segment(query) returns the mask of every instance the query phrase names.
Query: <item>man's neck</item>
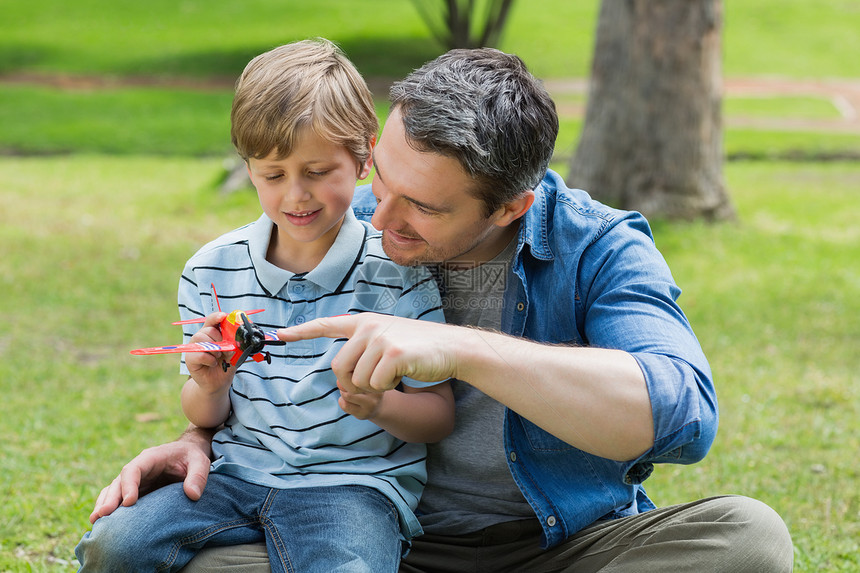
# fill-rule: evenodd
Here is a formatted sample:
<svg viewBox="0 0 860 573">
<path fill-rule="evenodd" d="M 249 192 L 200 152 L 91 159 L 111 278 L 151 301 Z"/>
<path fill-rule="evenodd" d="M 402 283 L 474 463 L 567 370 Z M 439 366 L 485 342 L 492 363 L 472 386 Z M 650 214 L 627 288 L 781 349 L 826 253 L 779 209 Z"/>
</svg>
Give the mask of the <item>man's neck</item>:
<svg viewBox="0 0 860 573">
<path fill-rule="evenodd" d="M 439 266 L 447 270 L 457 270 L 470 268 L 479 266 L 491 261 L 503 251 L 517 235 L 520 225 L 520 220 L 517 221 L 503 228 L 498 229 L 498 231 L 487 237 L 481 244 L 477 246 L 464 256 L 459 257 L 455 260 L 440 263 Z"/>
</svg>

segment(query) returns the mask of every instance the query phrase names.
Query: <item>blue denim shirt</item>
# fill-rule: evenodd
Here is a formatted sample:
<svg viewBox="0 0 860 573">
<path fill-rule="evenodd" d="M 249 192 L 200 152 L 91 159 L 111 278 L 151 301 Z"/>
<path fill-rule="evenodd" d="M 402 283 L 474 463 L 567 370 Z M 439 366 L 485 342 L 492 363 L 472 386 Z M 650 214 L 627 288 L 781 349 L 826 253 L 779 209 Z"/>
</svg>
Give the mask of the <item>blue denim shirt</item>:
<svg viewBox="0 0 860 573">
<path fill-rule="evenodd" d="M 559 175 L 550 170 L 535 190 L 535 201 L 522 220 L 514 262 L 505 288 L 502 331 L 539 342 L 584 345 L 625 350 L 636 359 L 644 374 L 651 401 L 655 435 L 653 447 L 636 460 L 615 461 L 588 454 L 559 439 L 508 409 L 504 429 L 506 452 L 511 473 L 542 524 L 544 533 L 542 546 L 551 547 L 598 519 L 618 518 L 655 508 L 641 485 L 658 462 L 690 464 L 704 458 L 717 432 L 717 403 L 709 365 L 688 322 L 675 300 L 681 294 L 664 259 L 655 246 L 648 222 L 639 213 L 614 210 L 591 199 L 585 191 L 567 188 Z M 360 219 L 369 220 L 376 205 L 368 184 L 357 189 L 352 208 Z"/>
</svg>

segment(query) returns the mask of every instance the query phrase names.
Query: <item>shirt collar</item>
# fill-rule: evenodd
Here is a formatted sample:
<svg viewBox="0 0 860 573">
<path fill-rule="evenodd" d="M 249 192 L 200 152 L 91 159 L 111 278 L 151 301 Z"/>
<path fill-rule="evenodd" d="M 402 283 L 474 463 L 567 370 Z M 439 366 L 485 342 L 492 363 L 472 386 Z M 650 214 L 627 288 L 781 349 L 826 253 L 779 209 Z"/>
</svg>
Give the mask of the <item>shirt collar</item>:
<svg viewBox="0 0 860 573">
<path fill-rule="evenodd" d="M 549 206 L 547 193 L 555 188 L 552 179 L 559 177 L 549 169 L 546 175 L 534 190 L 535 198 L 533 203 L 523 217 L 520 229 L 518 251 L 521 250 L 523 244 L 528 244 L 532 255 L 537 259 L 550 260 L 554 257 L 549 244 L 548 230 Z"/>
<path fill-rule="evenodd" d="M 343 223 L 333 244 L 319 264 L 304 276 L 305 280 L 310 281 L 329 292 L 334 292 L 342 283 L 363 249 L 365 233 L 365 228 L 356 218 L 350 209 L 346 211 Z M 274 223 L 264 214 L 249 228 L 249 249 L 252 262 L 261 285 L 271 295 L 278 294 L 295 274 L 269 262 L 266 257 L 274 228 Z"/>
<path fill-rule="evenodd" d="M 305 278 L 329 292 L 335 292 L 344 281 L 363 251 L 366 232 L 365 226 L 358 221 L 351 209 L 347 209 L 344 217 L 344 221 L 333 244 L 319 265 L 306 274 Z"/>
</svg>

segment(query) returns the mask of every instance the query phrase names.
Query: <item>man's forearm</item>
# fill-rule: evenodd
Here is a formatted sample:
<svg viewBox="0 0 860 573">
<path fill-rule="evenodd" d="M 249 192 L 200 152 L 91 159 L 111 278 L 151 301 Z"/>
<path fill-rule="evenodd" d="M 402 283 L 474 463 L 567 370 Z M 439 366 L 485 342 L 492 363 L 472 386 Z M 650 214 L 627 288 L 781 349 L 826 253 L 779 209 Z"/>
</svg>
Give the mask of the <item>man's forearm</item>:
<svg viewBox="0 0 860 573">
<path fill-rule="evenodd" d="M 211 458 L 212 453 L 211 446 L 212 439 L 217 432 L 219 428 L 210 429 L 198 427 L 191 423 L 189 424 L 177 441 L 191 442 L 199 446 Z"/>
<path fill-rule="evenodd" d="M 469 328 L 458 328 L 457 335 L 450 340 L 456 345 L 456 377 L 472 385 L 560 439 L 584 451 L 618 461 L 635 459 L 653 446 L 654 428 L 650 400 L 644 376 L 636 360 L 628 353 L 617 350 L 539 344 L 493 332 Z"/>
</svg>

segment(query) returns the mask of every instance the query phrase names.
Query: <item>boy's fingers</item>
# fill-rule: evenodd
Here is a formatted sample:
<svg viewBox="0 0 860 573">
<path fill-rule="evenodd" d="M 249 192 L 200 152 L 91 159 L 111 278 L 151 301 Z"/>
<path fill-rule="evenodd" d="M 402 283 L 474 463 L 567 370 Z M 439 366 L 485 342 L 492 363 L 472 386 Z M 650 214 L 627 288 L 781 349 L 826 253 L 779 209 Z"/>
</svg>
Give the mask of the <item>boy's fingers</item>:
<svg viewBox="0 0 860 573">
<path fill-rule="evenodd" d="M 213 327 L 217 327 L 224 318 L 226 318 L 227 314 L 222 312 L 216 312 L 207 316 L 204 323 L 204 327 L 208 326 Z"/>
</svg>

